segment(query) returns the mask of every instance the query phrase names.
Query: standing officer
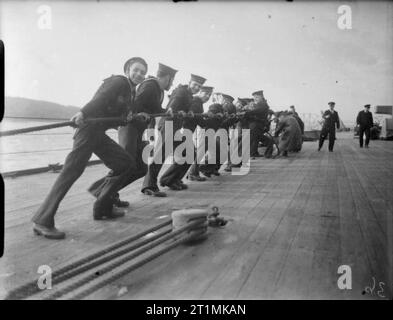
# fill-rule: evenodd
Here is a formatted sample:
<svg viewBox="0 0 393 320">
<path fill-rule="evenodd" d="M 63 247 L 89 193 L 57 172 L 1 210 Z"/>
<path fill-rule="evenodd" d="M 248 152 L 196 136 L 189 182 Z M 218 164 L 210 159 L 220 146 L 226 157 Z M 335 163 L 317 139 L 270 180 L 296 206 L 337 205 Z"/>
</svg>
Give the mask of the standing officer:
<svg viewBox="0 0 393 320">
<path fill-rule="evenodd" d="M 128 60 L 123 67 L 126 76 L 118 75 L 106 78 L 90 102 L 85 105 L 71 120 L 80 127 L 75 132 L 72 152 L 68 154 L 61 172 L 43 203 L 38 210 L 32 220 L 35 224 L 33 229 L 36 234 L 52 239 L 61 239 L 65 237 L 65 233 L 56 229 L 54 217 L 61 201 L 76 180 L 80 177 L 93 153 L 97 155 L 111 171 L 106 177 L 100 194 L 94 204 L 93 217 L 97 220 L 115 218 L 125 214 L 119 214 L 113 211 L 114 196 L 121 186 L 123 180 L 136 171 L 131 158 L 126 151 L 104 133 L 114 124 L 88 124 L 83 120 L 90 118 L 98 118 L 126 116 L 134 101 L 136 85 L 143 81 L 147 70 L 147 64 L 144 59 L 137 57 Z"/>
<path fill-rule="evenodd" d="M 360 148 L 363 148 L 363 136 L 365 132 L 366 139 L 365 144 L 365 148 L 368 148 L 369 143 L 370 139 L 370 129 L 372 128 L 373 124 L 373 117 L 371 112 L 370 111 L 370 104 L 367 104 L 364 106 L 364 110 L 360 111 L 358 114 L 356 122 L 359 127 L 359 138 Z"/>
<path fill-rule="evenodd" d="M 192 104 L 193 94 L 197 93 L 206 80 L 205 78 L 192 74 L 188 85 L 179 85 L 171 94 L 167 107 L 167 112 L 172 113 L 176 112 L 184 116 L 188 111 L 189 113 Z M 160 171 L 165 160 L 165 139 L 167 139 L 165 129 L 165 121 L 172 121 L 173 127 L 173 136 L 168 138 L 173 139 L 176 131 L 181 129 L 183 125 L 183 119 L 177 117 L 171 118 L 161 119 L 157 129 L 161 132 L 162 142 L 160 147 L 162 151 L 162 160 L 161 164 L 153 162 L 148 165 L 148 170 L 143 183 L 142 192 L 148 195 L 152 195 L 155 193 L 150 190 L 159 190 L 157 183 L 157 178 Z M 160 182 L 161 186 L 167 186 L 173 190 L 180 190 L 188 188 L 185 184 L 177 180 L 177 175 L 178 175 L 182 165 L 175 163 L 168 168 L 161 178 Z M 173 141 L 173 149 L 175 150 L 177 146 L 182 142 L 178 141 Z"/>
<path fill-rule="evenodd" d="M 161 107 L 164 96 L 164 91 L 169 90 L 172 85 L 177 70 L 160 63 L 157 72 L 157 77 L 150 76 L 139 85 L 137 90 L 134 104 L 131 111 L 134 114 L 142 114 L 146 117 L 150 114 L 164 113 L 166 110 Z M 143 134 L 148 125 L 146 119 L 134 119 L 125 126 L 119 128 L 119 143 L 127 152 L 133 160 L 134 165 L 137 169 L 137 173 L 129 177 L 123 183 L 123 188 L 134 181 L 146 175 L 147 169 L 147 159 L 142 159 L 142 154 L 144 147 L 149 143 L 143 140 Z M 91 186 L 88 191 L 98 198 L 104 179 L 100 179 Z M 116 204 L 118 207 L 129 206 L 129 202 L 121 201 L 117 194 Z M 158 190 L 151 190 L 154 196 L 164 196 L 166 195 Z M 149 126 L 154 126 L 154 117 Z"/>
<path fill-rule="evenodd" d="M 336 125 L 338 130 L 340 128 L 340 124 L 339 117 L 337 111 L 334 110 L 335 106 L 335 102 L 329 102 L 328 105 L 329 105 L 329 109 L 324 112 L 322 117 L 324 120 L 323 126 L 321 132 L 319 142 L 319 146 L 318 151 L 320 151 L 323 145 L 324 141 L 327 137 L 328 134 L 329 136 L 329 147 L 328 145 L 329 152 L 333 152 L 333 149 L 336 137 Z"/>
</svg>

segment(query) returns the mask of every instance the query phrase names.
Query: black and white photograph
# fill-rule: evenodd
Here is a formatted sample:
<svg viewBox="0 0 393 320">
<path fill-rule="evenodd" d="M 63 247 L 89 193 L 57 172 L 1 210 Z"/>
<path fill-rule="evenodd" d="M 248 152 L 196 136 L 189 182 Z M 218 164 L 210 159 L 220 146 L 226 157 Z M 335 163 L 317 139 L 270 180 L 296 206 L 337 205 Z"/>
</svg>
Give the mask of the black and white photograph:
<svg viewBox="0 0 393 320">
<path fill-rule="evenodd" d="M 4 110 L 0 125 L 0 170 L 4 187 L 4 237 L 0 267 L 0 300 L 145 300 L 142 313 L 152 319 L 198 316 L 248 316 L 247 300 L 393 300 L 393 1 L 190 1 L 154 0 L 14 1 L 0 0 L 0 45 L 4 67 Z M 175 306 L 176 301 L 189 301 L 189 305 Z"/>
</svg>

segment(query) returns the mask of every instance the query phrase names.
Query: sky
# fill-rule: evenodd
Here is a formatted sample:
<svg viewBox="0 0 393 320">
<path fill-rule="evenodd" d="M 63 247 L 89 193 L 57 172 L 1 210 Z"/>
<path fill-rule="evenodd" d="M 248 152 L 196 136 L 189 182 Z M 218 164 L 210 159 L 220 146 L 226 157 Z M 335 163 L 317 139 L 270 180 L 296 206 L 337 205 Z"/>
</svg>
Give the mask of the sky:
<svg viewBox="0 0 393 320">
<path fill-rule="evenodd" d="M 206 85 L 215 87 L 215 91 L 226 93 L 236 97 L 250 97 L 252 92 L 263 89 L 266 98 L 275 111 L 286 109 L 293 104 L 300 113 L 319 113 L 332 100 L 336 102 L 336 109 L 343 119 L 353 120 L 364 104 L 393 105 L 393 2 L 360 1 L 282 2 L 275 1 L 227 2 L 204 1 L 180 3 L 169 1 L 84 1 L 76 2 L 6 1 L 0 0 L 0 38 L 5 42 L 5 95 L 44 100 L 81 107 L 91 99 L 103 79 L 113 74 L 122 74 L 123 64 L 129 57 L 138 56 L 145 58 L 149 66 L 148 74 L 155 74 L 159 61 L 179 70 L 173 85 L 188 83 L 190 72 L 207 78 Z M 341 15 L 337 9 L 342 5 L 348 5 L 351 10 L 352 29 L 340 29 L 337 22 Z M 42 29 L 42 5 L 49 5 L 51 12 L 51 24 L 49 29 Z"/>
</svg>

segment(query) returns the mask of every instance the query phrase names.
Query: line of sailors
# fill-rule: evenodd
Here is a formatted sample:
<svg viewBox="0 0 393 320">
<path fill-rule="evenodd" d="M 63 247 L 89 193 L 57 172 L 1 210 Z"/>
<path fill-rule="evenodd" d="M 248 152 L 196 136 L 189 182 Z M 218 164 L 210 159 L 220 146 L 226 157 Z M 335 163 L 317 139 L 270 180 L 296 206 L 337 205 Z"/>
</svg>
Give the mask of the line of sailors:
<svg viewBox="0 0 393 320">
<path fill-rule="evenodd" d="M 300 151 L 304 127 L 294 108 L 288 112 L 280 112 L 275 115 L 276 125 L 275 138 L 267 134 L 274 113 L 270 108 L 261 90 L 253 93 L 253 99 L 238 99 L 234 104 L 234 98 L 225 94 L 213 93 L 214 87 L 205 86 L 206 78 L 192 74 L 188 84 L 178 86 L 172 91 L 166 110 L 162 106 L 164 95 L 172 86 L 177 70 L 160 63 L 156 75 L 146 77 L 148 66 L 143 58 L 135 57 L 128 60 L 124 66 L 124 75 L 114 75 L 105 79 L 91 100 L 71 119 L 77 128 L 73 137 L 73 148 L 66 158 L 62 170 L 47 196 L 32 219 L 34 233 L 50 239 L 65 239 L 65 233 L 56 228 L 54 217 L 62 200 L 73 184 L 81 176 L 94 152 L 110 170 L 107 175 L 93 183 L 88 190 L 96 199 L 93 208 L 93 219 L 98 220 L 113 219 L 123 216 L 125 212 L 117 208 L 129 206 L 128 202 L 120 200 L 118 191 L 144 176 L 142 191 L 145 195 L 161 197 L 167 196 L 159 187 L 168 187 L 173 190 L 183 190 L 188 188 L 183 179 L 187 176 L 189 180 L 202 181 L 213 175 L 220 175 L 219 170 L 223 162 L 219 156 L 219 139 L 216 140 L 216 159 L 214 163 L 199 164 L 199 162 L 179 164 L 175 160 L 157 181 L 167 152 L 155 153 L 163 155 L 161 161 L 146 164 L 142 157 L 142 153 L 148 142 L 143 139 L 144 129 L 157 127 L 164 139 L 160 146 L 165 152 L 165 139 L 173 139 L 173 151 L 181 143 L 168 136 L 169 132 L 165 132 L 165 121 L 172 121 L 173 127 L 172 135 L 181 128 L 188 129 L 195 133 L 195 157 L 207 157 L 206 150 L 199 150 L 198 132 L 197 128 L 224 129 L 237 128 L 240 133 L 242 129 L 250 129 L 250 156 L 259 158 L 258 147 L 260 142 L 266 146 L 265 157 L 272 157 L 274 141 L 280 134 L 279 149 L 283 156 L 292 151 Z M 88 123 L 84 120 L 91 118 L 110 118 L 121 117 L 127 118 L 127 124 L 118 127 L 118 123 Z M 105 132 L 112 127 L 118 129 L 119 143 L 111 139 Z M 207 118 L 195 116 L 204 112 L 203 104 L 208 101 L 212 95 L 213 104 L 209 105 Z M 150 114 L 167 113 L 166 117 L 161 117 L 158 124 Z M 231 171 L 233 167 L 242 164 L 231 164 L 229 155 L 225 171 Z M 241 118 L 233 115 L 242 114 Z"/>
</svg>

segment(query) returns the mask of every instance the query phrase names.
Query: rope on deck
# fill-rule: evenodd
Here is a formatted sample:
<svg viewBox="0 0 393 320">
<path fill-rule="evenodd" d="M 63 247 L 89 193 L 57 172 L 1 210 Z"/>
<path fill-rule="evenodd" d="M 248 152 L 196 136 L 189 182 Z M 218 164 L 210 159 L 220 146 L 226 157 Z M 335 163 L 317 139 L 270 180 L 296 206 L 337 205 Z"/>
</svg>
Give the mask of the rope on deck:
<svg viewBox="0 0 393 320">
<path fill-rule="evenodd" d="M 201 219 L 201 220 L 192 222 L 188 224 L 183 227 L 171 232 L 171 233 L 163 236 L 158 239 L 152 241 L 150 240 L 145 247 L 142 247 L 135 251 L 123 257 L 119 260 L 114 262 L 103 268 L 84 277 L 62 289 L 44 298 L 44 300 L 48 300 L 57 299 L 73 291 L 106 274 L 116 268 L 154 248 L 168 240 L 176 237 L 182 233 L 187 232 L 185 231 L 193 230 L 197 227 L 206 222 L 206 219 Z M 174 247 L 173 244 L 168 246 L 170 247 L 159 251 L 158 253 L 150 255 L 142 259 L 138 264 L 138 266 L 142 265 L 150 261 Z M 89 294 L 94 291 L 107 283 L 106 280 L 94 286 L 94 290 L 88 289 Z M 177 245 L 187 240 L 181 239 L 176 245 Z M 119 274 L 115 273 L 115 277 L 117 278 Z M 195 238 L 194 234 L 191 238 Z"/>
<path fill-rule="evenodd" d="M 98 290 L 103 287 L 133 271 L 147 263 L 162 255 L 167 252 L 181 244 L 186 243 L 194 238 L 204 234 L 204 231 L 196 234 L 190 235 L 183 238 L 175 241 L 151 255 L 140 261 L 126 268 L 125 269 L 114 274 L 108 278 L 90 287 L 75 295 L 70 299 L 74 300 L 78 300 L 83 298 Z"/>
<path fill-rule="evenodd" d="M 80 259 L 61 268 L 52 272 L 52 283 L 57 283 L 56 279 L 64 274 L 82 266 L 87 263 L 104 255 L 114 250 L 118 249 L 151 233 L 171 224 L 173 220 L 168 220 L 158 225 L 141 232 L 109 246 L 85 257 Z M 37 285 L 37 281 L 31 281 L 9 292 L 6 298 L 8 300 L 24 299 L 25 298 L 41 291 Z"/>
<path fill-rule="evenodd" d="M 165 242 L 176 237 L 184 232 L 192 230 L 198 230 L 202 223 L 206 223 L 206 219 L 199 219 L 188 224 L 183 227 L 176 230 L 169 229 L 162 232 L 149 238 L 128 246 L 117 252 L 112 253 L 111 252 L 145 236 L 148 234 L 163 228 L 171 224 L 172 220 L 167 221 L 121 241 L 88 256 L 76 261 L 57 270 L 52 273 L 52 285 L 58 285 L 83 273 L 117 258 L 122 258 L 112 263 L 100 270 L 92 273 L 86 276 L 62 289 L 55 292 L 44 299 L 56 299 L 64 295 L 73 291 L 107 273 L 113 269 L 135 258 Z M 41 292 L 36 281 L 31 281 L 9 292 L 5 300 L 11 300 L 24 299 Z M 188 241 L 197 235 L 194 234 L 175 242 L 176 245 L 172 244 L 156 253 L 146 257 L 136 264 L 136 268 L 152 260 L 156 257 L 168 251 L 173 247 L 181 243 Z M 111 254 L 105 257 L 101 257 L 109 253 Z M 114 276 L 119 277 L 116 273 Z"/>
</svg>

